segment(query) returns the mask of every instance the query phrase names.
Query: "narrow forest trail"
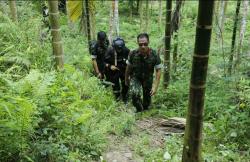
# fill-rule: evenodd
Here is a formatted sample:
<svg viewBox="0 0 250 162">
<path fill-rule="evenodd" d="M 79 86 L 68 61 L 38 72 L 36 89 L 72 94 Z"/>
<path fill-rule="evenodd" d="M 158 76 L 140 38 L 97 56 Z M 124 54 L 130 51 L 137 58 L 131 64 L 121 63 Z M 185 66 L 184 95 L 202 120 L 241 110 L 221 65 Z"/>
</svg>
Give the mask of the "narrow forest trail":
<svg viewBox="0 0 250 162">
<path fill-rule="evenodd" d="M 108 140 L 109 146 L 107 150 L 102 157 L 104 161 L 111 162 L 137 162 L 144 161 L 144 156 L 141 150 L 150 148 L 151 149 L 164 149 L 166 140 L 165 136 L 171 136 L 169 135 L 177 134 L 183 136 L 184 132 L 185 123 L 185 119 L 181 118 L 174 118 L 170 119 L 158 118 L 148 117 L 150 118 L 144 118 L 140 119 L 135 122 L 135 129 L 131 133 L 131 134 L 122 138 L 115 135 L 110 135 Z"/>
</svg>

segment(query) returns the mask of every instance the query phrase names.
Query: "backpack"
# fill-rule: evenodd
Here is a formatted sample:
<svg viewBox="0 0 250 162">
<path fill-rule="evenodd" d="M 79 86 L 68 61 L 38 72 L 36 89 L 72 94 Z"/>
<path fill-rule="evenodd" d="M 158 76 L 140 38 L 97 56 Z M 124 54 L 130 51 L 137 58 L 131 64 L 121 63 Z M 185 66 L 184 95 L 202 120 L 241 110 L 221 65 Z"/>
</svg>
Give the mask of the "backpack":
<svg viewBox="0 0 250 162">
<path fill-rule="evenodd" d="M 90 55 L 94 52 L 95 48 L 95 46 L 97 43 L 97 41 L 93 40 L 92 39 L 89 43 L 89 47 Z"/>
</svg>

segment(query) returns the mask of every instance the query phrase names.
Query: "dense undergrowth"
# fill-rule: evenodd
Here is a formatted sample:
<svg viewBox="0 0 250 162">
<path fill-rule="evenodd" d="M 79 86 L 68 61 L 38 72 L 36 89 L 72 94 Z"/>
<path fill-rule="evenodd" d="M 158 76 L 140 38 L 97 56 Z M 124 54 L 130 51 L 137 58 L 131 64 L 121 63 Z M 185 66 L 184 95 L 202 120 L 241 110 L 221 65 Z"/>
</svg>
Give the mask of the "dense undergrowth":
<svg viewBox="0 0 250 162">
<path fill-rule="evenodd" d="M 77 25 L 69 29 L 67 22 L 67 16 L 61 14 L 61 32 L 63 40 L 65 59 L 65 69 L 60 72 L 55 71 L 53 64 L 50 33 L 43 27 L 42 16 L 37 10 L 34 4 L 24 1 L 18 3 L 19 24 L 12 23 L 7 14 L 7 7 L 1 8 L 0 17 L 0 123 L 0 161 L 87 161 L 98 159 L 108 144 L 107 140 L 108 134 L 114 134 L 120 137 L 127 136 L 133 132 L 134 120 L 150 116 L 157 117 L 170 117 L 174 116 L 185 117 L 188 104 L 189 83 L 194 42 L 197 3 L 187 2 L 183 10 L 181 26 L 179 33 L 179 47 L 178 68 L 170 85 L 166 91 L 160 86 L 158 93 L 154 98 L 151 110 L 142 114 L 135 115 L 132 108 L 127 108 L 123 104 L 115 102 L 110 89 L 105 89 L 97 79 L 91 75 L 92 68 L 86 45 L 86 39 L 79 31 Z M 230 77 L 224 75 L 224 70 L 227 62 L 223 58 L 229 54 L 235 4 L 231 2 L 228 7 L 227 19 L 224 34 L 224 51 L 218 44 L 215 32 L 213 36 L 208 73 L 204 119 L 204 130 L 203 157 L 208 161 L 247 161 L 250 157 L 249 149 L 250 141 L 250 123 L 249 119 L 250 113 L 250 95 L 249 62 L 249 50 L 246 40 L 243 45 L 241 64 L 234 74 Z M 143 138 L 134 144 L 136 150 L 140 150 L 144 156 L 145 161 L 163 161 L 163 155 L 166 150 L 172 155 L 172 161 L 180 161 L 182 149 L 183 138 L 178 136 L 166 137 L 165 148 L 148 150 L 143 147 Z M 139 32 L 139 17 L 135 15 L 132 20 L 128 19 L 128 4 L 125 2 L 120 4 L 120 34 L 125 40 L 130 49 L 136 48 L 136 37 Z M 164 32 L 164 24 L 158 29 L 157 20 L 157 5 L 151 9 L 152 16 L 150 22 L 150 45 L 155 48 L 161 45 Z M 109 13 L 108 6 L 105 2 L 100 4 L 97 9 L 104 7 L 108 10 L 98 10 L 96 29 L 108 31 L 109 23 L 108 17 Z M 250 23 L 248 23 L 245 38 L 250 38 Z M 216 24 L 213 29 L 216 31 Z"/>
</svg>

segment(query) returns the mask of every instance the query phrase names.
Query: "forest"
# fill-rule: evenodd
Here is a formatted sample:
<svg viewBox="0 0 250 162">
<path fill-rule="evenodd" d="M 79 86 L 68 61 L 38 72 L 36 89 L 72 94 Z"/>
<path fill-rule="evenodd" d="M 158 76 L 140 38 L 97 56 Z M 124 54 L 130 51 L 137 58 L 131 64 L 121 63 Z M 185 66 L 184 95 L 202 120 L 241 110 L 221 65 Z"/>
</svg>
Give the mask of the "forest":
<svg viewBox="0 0 250 162">
<path fill-rule="evenodd" d="M 250 19 L 249 0 L 228 1 L 224 0 L 212 0 L 208 1 L 198 0 L 84 0 L 32 0 L 28 1 L 20 0 L 0 0 L 0 161 L 5 162 L 112 162 L 180 162 L 249 162 L 250 156 Z M 117 83 L 111 79 L 114 73 L 102 74 L 100 70 L 98 59 L 93 51 L 95 46 L 102 41 L 100 32 L 106 32 L 107 51 L 104 51 L 104 69 L 116 70 L 124 77 Z M 124 71 L 118 68 L 117 58 L 119 54 L 118 45 L 123 50 L 127 48 L 130 52 L 124 60 Z M 137 56 L 144 59 L 152 57 L 153 63 L 141 69 L 142 73 L 135 71 L 141 62 L 137 60 Z M 109 49 L 114 54 L 115 60 L 113 65 L 106 61 Z M 133 85 L 135 75 L 144 76 L 141 84 Z M 149 85 L 152 101 L 146 105 L 146 97 L 149 92 L 145 85 Z M 143 97 L 143 106 L 141 99 L 135 97 L 133 87 L 138 88 L 139 96 Z M 123 94 L 124 87 L 128 87 L 127 97 L 125 101 Z M 150 49 L 148 55 L 143 55 L 143 49 Z M 118 90 L 118 97 L 116 89 L 117 84 L 121 86 Z M 144 107 L 140 110 L 137 102 Z M 150 79 L 155 79 L 147 84 Z"/>
</svg>

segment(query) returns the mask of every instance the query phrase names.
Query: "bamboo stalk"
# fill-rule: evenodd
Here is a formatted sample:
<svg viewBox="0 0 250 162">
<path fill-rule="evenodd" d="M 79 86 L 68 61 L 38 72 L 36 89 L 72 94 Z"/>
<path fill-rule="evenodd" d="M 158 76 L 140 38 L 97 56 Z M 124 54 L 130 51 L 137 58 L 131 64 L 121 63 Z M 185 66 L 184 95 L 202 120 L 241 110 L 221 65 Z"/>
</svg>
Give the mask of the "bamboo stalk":
<svg viewBox="0 0 250 162">
<path fill-rule="evenodd" d="M 114 19 L 114 12 L 115 4 L 115 0 L 112 0 L 111 5 L 110 11 L 110 15 L 109 26 L 110 24 L 109 29 L 109 40 L 110 44 L 112 44 L 112 40 L 113 30 L 114 23 L 113 25 Z"/>
<path fill-rule="evenodd" d="M 143 32 L 144 31 L 143 24 L 143 1 L 139 0 L 139 9 L 140 23 L 140 31 Z"/>
<path fill-rule="evenodd" d="M 173 59 L 173 72 L 176 72 L 177 67 L 177 63 L 178 47 L 178 33 L 180 22 L 180 11 L 182 4 L 183 1 L 181 0 L 176 0 L 176 7 L 171 21 L 172 23 L 172 30 L 175 34 L 174 35 L 174 42 Z"/>
<path fill-rule="evenodd" d="M 197 24 L 196 28 L 196 32 L 195 47 L 193 57 L 191 78 L 190 82 L 189 105 L 188 109 L 186 126 L 184 140 L 182 159 L 183 162 L 202 162 L 201 152 L 202 136 L 203 118 L 203 114 L 205 95 L 206 80 L 209 54 L 210 43 L 212 30 L 212 22 L 214 2 L 213 0 L 209 1 L 199 0 L 199 6 Z"/>
<path fill-rule="evenodd" d="M 238 17 L 239 12 L 240 8 L 241 0 L 237 0 L 237 4 L 235 16 L 234 23 L 232 38 L 231 49 L 231 53 L 229 59 L 228 72 L 230 76 L 232 72 L 232 70 L 233 62 L 235 46 L 235 42 L 237 29 Z"/>
<path fill-rule="evenodd" d="M 91 38 L 90 24 L 90 20 L 89 7 L 89 0 L 85 0 L 86 14 L 86 18 L 87 22 L 86 20 L 87 26 L 87 31 L 88 45 L 90 46 L 89 42 L 90 44 Z M 90 49 L 90 47 L 89 48 L 89 54 L 91 52 Z"/>
<path fill-rule="evenodd" d="M 58 5 L 58 1 L 48 1 L 49 11 L 49 15 L 51 26 L 52 43 L 54 58 L 55 56 L 56 68 L 63 69 L 64 64 L 63 61 L 63 50 L 61 37 L 60 33 L 59 16 Z"/>
<path fill-rule="evenodd" d="M 170 77 L 170 55 L 171 39 L 171 20 L 172 4 L 172 0 L 167 0 L 166 3 L 167 10 L 166 14 L 166 18 L 165 33 L 165 44 L 164 61 L 164 77 L 163 84 L 165 88 L 169 85 Z"/>
<path fill-rule="evenodd" d="M 161 28 L 162 18 L 162 0 L 159 0 L 159 7 L 158 20 L 158 28 L 160 29 Z"/>
<path fill-rule="evenodd" d="M 145 24 L 145 30 L 144 31 L 148 32 L 149 31 L 148 26 L 149 28 L 149 0 L 146 0 L 146 5 L 145 18 L 146 19 Z"/>
<path fill-rule="evenodd" d="M 240 56 L 242 48 L 242 46 L 245 34 L 247 20 L 248 8 L 248 0 L 244 0 L 243 3 L 243 9 L 244 9 L 242 18 L 241 22 L 240 33 L 239 39 L 239 43 L 237 51 L 235 63 L 234 68 L 235 66 L 234 70 L 240 63 Z"/>
<path fill-rule="evenodd" d="M 118 5 L 119 1 L 117 0 L 115 0 L 114 15 L 114 19 L 115 33 L 116 37 L 119 36 L 119 18 Z"/>
<path fill-rule="evenodd" d="M 91 0 L 90 2 L 89 0 L 89 5 L 90 11 L 89 9 L 90 15 L 90 24 L 91 36 L 91 40 L 94 40 L 96 35 L 96 31 L 95 30 L 96 26 L 95 11 L 96 10 L 95 1 Z"/>
</svg>

